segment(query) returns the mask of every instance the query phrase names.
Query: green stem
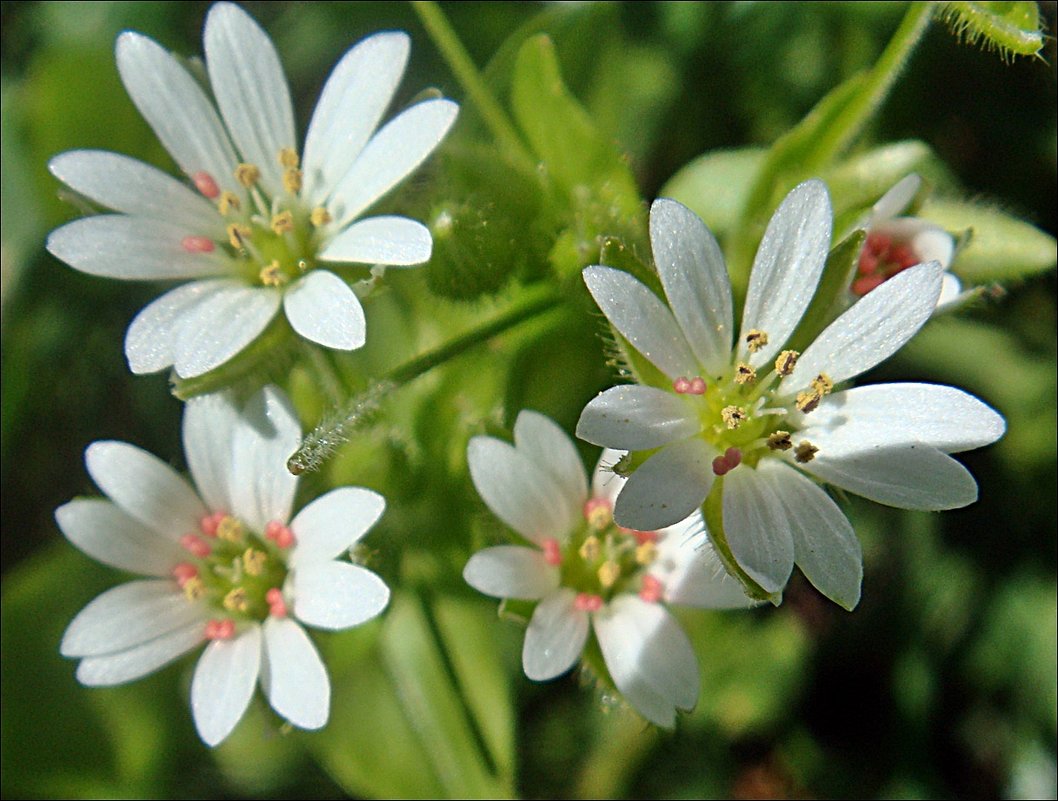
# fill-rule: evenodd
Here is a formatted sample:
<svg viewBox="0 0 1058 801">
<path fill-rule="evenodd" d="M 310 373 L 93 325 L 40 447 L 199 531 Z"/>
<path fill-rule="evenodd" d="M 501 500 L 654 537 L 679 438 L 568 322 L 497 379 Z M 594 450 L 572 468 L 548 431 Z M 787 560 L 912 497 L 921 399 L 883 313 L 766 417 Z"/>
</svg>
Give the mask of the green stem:
<svg viewBox="0 0 1058 801">
<path fill-rule="evenodd" d="M 434 2 L 415 0 L 412 5 L 433 41 L 468 96 L 476 106 L 482 118 L 496 139 L 506 150 L 511 159 L 531 168 L 535 161 L 523 143 L 510 119 L 486 85 L 481 75 L 439 6 Z"/>
<path fill-rule="evenodd" d="M 306 437 L 298 451 L 288 460 L 287 467 L 294 475 L 316 470 L 347 440 L 349 433 L 370 420 L 380 407 L 382 400 L 395 390 L 427 372 L 519 324 L 553 309 L 561 302 L 561 296 L 550 286 L 532 293 L 501 314 L 440 346 L 417 357 L 393 369 L 326 418 Z"/>
</svg>

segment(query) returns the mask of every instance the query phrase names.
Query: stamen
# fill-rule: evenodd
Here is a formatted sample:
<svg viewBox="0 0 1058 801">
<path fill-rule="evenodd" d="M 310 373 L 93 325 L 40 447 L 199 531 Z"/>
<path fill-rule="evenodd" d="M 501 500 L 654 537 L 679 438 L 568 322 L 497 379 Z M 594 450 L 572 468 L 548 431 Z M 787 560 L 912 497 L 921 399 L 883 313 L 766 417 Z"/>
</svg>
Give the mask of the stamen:
<svg viewBox="0 0 1058 801">
<path fill-rule="evenodd" d="M 590 527 L 596 530 L 602 530 L 608 527 L 613 522 L 612 511 L 612 505 L 609 500 L 602 498 L 595 497 L 587 499 L 583 507 L 583 514 Z"/>
<path fill-rule="evenodd" d="M 738 428 L 747 418 L 745 410 L 741 407 L 730 405 L 721 410 L 721 416 L 727 428 L 733 430 Z"/>
<path fill-rule="evenodd" d="M 178 563 L 172 570 L 171 573 L 178 584 L 182 589 L 188 580 L 198 577 L 198 569 L 193 565 L 187 562 Z"/>
<path fill-rule="evenodd" d="M 239 183 L 244 187 L 248 189 L 252 187 L 260 178 L 260 169 L 251 163 L 240 163 L 236 168 L 234 172 L 234 176 Z"/>
<path fill-rule="evenodd" d="M 729 447 L 725 452 L 724 457 L 730 469 L 733 469 L 741 464 L 742 456 L 740 449 L 733 447 Z"/>
<path fill-rule="evenodd" d="M 207 557 L 211 552 L 211 547 L 206 541 L 194 534 L 189 533 L 180 538 L 179 543 L 182 547 L 194 556 L 200 559 Z"/>
<path fill-rule="evenodd" d="M 876 275 L 863 276 L 855 280 L 852 285 L 852 289 L 853 293 L 859 296 L 865 295 L 879 286 L 885 281 L 884 276 L 875 274 Z"/>
<path fill-rule="evenodd" d="M 300 192 L 302 185 L 302 171 L 294 167 L 290 167 L 285 170 L 282 178 L 284 189 L 290 194 L 295 195 Z"/>
<path fill-rule="evenodd" d="M 701 395 L 705 394 L 707 387 L 706 383 L 702 377 L 695 377 L 691 380 L 689 389 L 687 390 L 688 394 L 697 395 Z"/>
<path fill-rule="evenodd" d="M 265 531 L 265 537 L 270 540 L 274 541 L 279 548 L 284 549 L 289 548 L 295 544 L 296 540 L 294 533 L 286 526 L 278 521 L 272 521 L 267 524 Z"/>
<path fill-rule="evenodd" d="M 318 228 L 332 221 L 333 218 L 326 208 L 320 206 L 313 209 L 310 215 L 310 221 L 313 226 Z"/>
<path fill-rule="evenodd" d="M 186 236 L 181 241 L 181 246 L 186 252 L 193 253 L 212 253 L 215 249 L 215 243 L 210 238 L 202 236 Z"/>
<path fill-rule="evenodd" d="M 793 371 L 800 356 L 799 352 L 792 350 L 783 350 L 780 354 L 775 363 L 776 372 L 782 377 L 790 375 Z"/>
<path fill-rule="evenodd" d="M 757 329 L 752 329 L 747 334 L 745 338 L 748 350 L 755 353 L 768 344 L 768 333 Z"/>
<path fill-rule="evenodd" d="M 610 589 L 621 575 L 621 569 L 618 563 L 609 559 L 601 565 L 597 571 L 597 576 L 601 586 L 606 589 Z"/>
<path fill-rule="evenodd" d="M 635 560 L 638 565 L 649 565 L 657 558 L 658 548 L 656 542 L 650 541 L 646 541 L 637 546 L 635 552 Z"/>
<path fill-rule="evenodd" d="M 284 285 L 288 280 L 287 276 L 282 272 L 280 264 L 278 260 L 273 260 L 270 264 L 262 268 L 259 273 L 259 279 L 263 285 L 268 286 L 276 287 Z"/>
<path fill-rule="evenodd" d="M 202 579 L 196 576 L 188 579 L 180 586 L 187 600 L 192 601 L 196 601 L 202 598 L 206 593 L 206 589 Z"/>
<path fill-rule="evenodd" d="M 214 537 L 217 535 L 217 531 L 222 520 L 228 516 L 225 512 L 215 512 L 215 513 L 205 516 L 200 521 L 200 529 L 205 536 Z"/>
<path fill-rule="evenodd" d="M 251 576 L 259 576 L 263 571 L 268 559 L 266 552 L 251 548 L 247 548 L 242 557 L 243 567 L 246 573 Z"/>
<path fill-rule="evenodd" d="M 823 396 L 830 394 L 833 389 L 834 383 L 826 373 L 820 373 L 812 382 L 811 386 Z"/>
<path fill-rule="evenodd" d="M 547 564 L 553 566 L 559 566 L 562 562 L 562 557 L 560 545 L 557 539 L 553 538 L 545 538 L 542 543 L 542 547 L 544 559 Z"/>
<path fill-rule="evenodd" d="M 576 597 L 574 603 L 575 608 L 581 611 L 595 612 L 600 610 L 604 604 L 601 596 L 587 593 L 579 593 Z"/>
<path fill-rule="evenodd" d="M 249 226 L 239 223 L 231 223 L 226 228 L 231 246 L 237 250 L 245 248 L 245 243 L 252 235 L 253 231 Z"/>
<path fill-rule="evenodd" d="M 579 555 L 587 562 L 594 562 L 599 558 L 601 550 L 601 544 L 599 539 L 595 535 L 590 535 L 583 543 L 578 551 Z"/>
<path fill-rule="evenodd" d="M 742 385 L 749 384 L 755 382 L 757 378 L 756 371 L 749 365 L 745 363 L 739 363 L 736 368 L 734 379 L 735 383 Z"/>
<path fill-rule="evenodd" d="M 274 617 L 279 618 L 285 618 L 288 614 L 288 608 L 282 593 L 280 589 L 273 587 L 266 592 L 265 599 L 269 607 L 269 614 Z"/>
<path fill-rule="evenodd" d="M 299 167 L 299 157 L 297 152 L 292 147 L 281 148 L 277 155 L 278 164 L 286 169 L 295 168 Z"/>
<path fill-rule="evenodd" d="M 235 612 L 246 613 L 249 609 L 249 602 L 246 589 L 242 587 L 235 587 L 225 596 L 222 602 L 223 606 L 230 611 Z"/>
<path fill-rule="evenodd" d="M 795 460 L 799 463 L 803 464 L 812 461 L 819 449 L 806 440 L 804 440 L 794 449 Z"/>
<path fill-rule="evenodd" d="M 780 450 L 784 451 L 789 449 L 793 446 L 790 432 L 782 430 L 778 430 L 769 435 L 767 439 L 767 445 L 772 450 Z"/>
<path fill-rule="evenodd" d="M 220 190 L 216 182 L 208 172 L 202 171 L 192 174 L 191 179 L 197 189 L 201 194 L 210 199 L 216 199 L 220 193 Z"/>
<path fill-rule="evenodd" d="M 233 543 L 241 542 L 243 538 L 243 526 L 239 520 L 229 515 L 222 518 L 217 527 L 217 537 Z"/>
<path fill-rule="evenodd" d="M 814 388 L 810 391 L 808 390 L 797 393 L 795 405 L 801 412 L 807 414 L 815 410 L 818 406 L 822 399 L 823 394 Z"/>
<path fill-rule="evenodd" d="M 218 208 L 219 212 L 222 216 L 226 216 L 231 210 L 239 210 L 241 203 L 237 195 L 230 191 L 226 191 L 222 193 L 218 202 Z"/>
<path fill-rule="evenodd" d="M 691 383 L 689 379 L 683 376 L 679 376 L 673 383 L 673 389 L 678 394 L 685 394 L 689 393 Z"/>
<path fill-rule="evenodd" d="M 642 531 L 627 529 L 622 529 L 622 531 L 634 537 L 635 541 L 640 545 L 649 542 L 656 543 L 659 538 L 658 531 Z"/>
<path fill-rule="evenodd" d="M 664 589 L 662 582 L 654 576 L 646 573 L 642 578 L 639 596 L 641 599 L 649 603 L 656 603 L 663 599 Z"/>
<path fill-rule="evenodd" d="M 229 619 L 220 620 L 212 619 L 207 622 L 205 633 L 206 638 L 210 640 L 227 640 L 233 638 L 235 631 L 235 626 L 233 621 Z"/>
<path fill-rule="evenodd" d="M 292 212 L 288 210 L 274 215 L 271 220 L 271 228 L 276 235 L 280 235 L 294 230 L 294 220 Z"/>
</svg>

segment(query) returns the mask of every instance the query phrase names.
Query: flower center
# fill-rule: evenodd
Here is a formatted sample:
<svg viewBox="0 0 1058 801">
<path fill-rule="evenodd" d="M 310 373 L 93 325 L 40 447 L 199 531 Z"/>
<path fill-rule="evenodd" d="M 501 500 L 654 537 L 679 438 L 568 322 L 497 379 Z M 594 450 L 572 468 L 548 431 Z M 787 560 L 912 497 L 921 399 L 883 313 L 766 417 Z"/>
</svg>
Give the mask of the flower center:
<svg viewBox="0 0 1058 801">
<path fill-rule="evenodd" d="M 324 207 L 308 208 L 300 196 L 302 180 L 298 154 L 292 149 L 285 148 L 276 155 L 282 170 L 282 190 L 270 197 L 260 184 L 261 170 L 255 164 L 241 163 L 234 169 L 234 177 L 246 192 L 242 196 L 231 191 L 221 191 L 214 177 L 205 172 L 194 173 L 191 181 L 199 192 L 214 203 L 225 224 L 226 241 L 215 241 L 208 237 L 194 235 L 185 237 L 180 244 L 189 253 L 210 253 L 219 250 L 230 257 L 233 271 L 252 284 L 277 287 L 285 285 L 316 266 L 316 255 L 321 243 L 319 229 L 331 222 L 331 216 Z"/>
<path fill-rule="evenodd" d="M 172 575 L 189 600 L 204 602 L 218 613 L 219 617 L 208 621 L 206 633 L 208 639 L 227 639 L 234 635 L 237 625 L 242 622 L 262 621 L 269 616 L 284 617 L 288 611 L 282 588 L 287 576 L 287 552 L 294 543 L 294 536 L 288 527 L 277 521 L 269 523 L 263 536 L 249 530 L 236 518 L 220 511 L 202 518 L 198 532 L 185 534 L 179 541 L 190 557 L 173 568 Z"/>
<path fill-rule="evenodd" d="M 867 237 L 858 261 L 858 275 L 852 284 L 852 292 L 859 296 L 863 296 L 890 278 L 902 271 L 919 263 L 920 260 L 908 243 L 895 239 L 888 234 L 873 231 Z"/>
</svg>

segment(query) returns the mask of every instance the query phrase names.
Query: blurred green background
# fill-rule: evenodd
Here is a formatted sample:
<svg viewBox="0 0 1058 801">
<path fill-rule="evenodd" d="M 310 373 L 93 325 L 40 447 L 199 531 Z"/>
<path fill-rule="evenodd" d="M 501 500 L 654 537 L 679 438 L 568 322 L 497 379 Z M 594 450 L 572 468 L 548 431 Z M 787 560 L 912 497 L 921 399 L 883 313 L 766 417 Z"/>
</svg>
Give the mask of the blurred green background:
<svg viewBox="0 0 1058 801">
<path fill-rule="evenodd" d="M 1007 416 L 1009 434 L 994 447 L 962 458 L 981 484 L 977 505 L 937 516 L 847 502 L 866 554 L 863 602 L 852 615 L 828 603 L 797 575 L 782 607 L 736 615 L 681 613 L 702 664 L 701 701 L 674 733 L 652 730 L 585 680 L 531 684 L 519 673 L 520 630 L 460 583 L 459 571 L 470 550 L 490 541 L 492 523 L 468 481 L 462 454 L 471 433 L 502 432 L 523 405 L 548 413 L 570 430 L 583 403 L 611 380 L 603 363 L 598 321 L 582 303 L 521 331 L 417 384 L 335 463 L 326 478 L 376 487 L 388 498 L 389 512 L 369 539 L 378 571 L 401 590 L 382 623 L 319 639 L 336 687 L 331 725 L 321 734 L 290 733 L 257 701 L 231 741 L 212 753 L 197 740 L 186 704 L 193 656 L 129 687 L 81 689 L 57 647 L 66 624 L 85 603 L 119 578 L 69 547 L 54 524 L 52 510 L 75 495 L 96 493 L 83 468 L 83 448 L 97 438 L 129 440 L 180 467 L 179 403 L 169 395 L 166 376 L 129 377 L 120 347 L 128 321 L 159 289 L 87 277 L 50 258 L 41 246 L 48 230 L 80 214 L 45 169 L 48 158 L 67 149 L 103 146 L 172 169 L 171 162 L 125 94 L 113 63 L 113 38 L 124 28 L 139 30 L 184 55 L 198 54 L 206 2 L 4 3 L 2 7 L 2 470 L 3 474 L 2 789 L 4 797 L 318 797 L 505 793 L 531 797 L 1056 797 L 1056 647 L 1055 280 L 1053 272 L 1004 286 L 966 315 L 936 322 L 866 380 L 932 380 L 956 384 L 983 398 Z M 840 80 L 873 62 L 902 17 L 902 4 L 751 4 L 446 4 L 445 10 L 477 65 L 487 65 L 513 32 L 526 25 L 553 35 L 565 79 L 601 129 L 620 144 L 647 200 L 683 165 L 710 149 L 770 144 Z M 1053 38 L 1042 59 L 1011 62 L 963 43 L 935 22 L 866 140 L 921 139 L 950 167 L 942 186 L 961 197 L 985 200 L 1056 234 L 1056 58 Z M 392 3 L 271 3 L 243 3 L 271 34 L 287 69 L 302 131 L 328 70 L 349 45 L 373 31 L 400 27 L 413 36 L 412 59 L 397 104 L 430 85 L 463 102 L 462 93 L 408 5 Z M 402 277 L 368 315 L 383 341 L 409 330 L 429 342 L 432 324 L 460 326 L 489 303 L 429 300 L 422 277 Z M 411 204 L 434 202 L 425 178 L 403 195 Z M 411 337 L 377 358 L 394 360 L 414 351 Z M 1054 3 L 1041 6 L 1053 30 Z"/>
</svg>

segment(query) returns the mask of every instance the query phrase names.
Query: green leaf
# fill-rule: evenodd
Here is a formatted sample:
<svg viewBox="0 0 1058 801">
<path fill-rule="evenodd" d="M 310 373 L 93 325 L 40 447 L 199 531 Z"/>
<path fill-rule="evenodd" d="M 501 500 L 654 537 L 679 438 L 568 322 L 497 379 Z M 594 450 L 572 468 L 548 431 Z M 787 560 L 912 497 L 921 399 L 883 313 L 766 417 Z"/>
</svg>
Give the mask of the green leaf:
<svg viewBox="0 0 1058 801">
<path fill-rule="evenodd" d="M 713 151 L 697 158 L 682 167 L 660 190 L 659 197 L 667 197 L 679 201 L 697 214 L 717 237 L 721 237 L 734 227 L 745 205 L 751 188 L 768 154 L 763 148 L 749 147 L 735 150 Z"/>
<path fill-rule="evenodd" d="M 1044 43 L 1038 4 L 1034 2 L 948 2 L 943 4 L 939 13 L 957 38 L 971 44 L 980 43 L 986 50 L 998 50 L 1004 59 L 1019 55 L 1039 55 Z"/>
<path fill-rule="evenodd" d="M 952 267 L 953 272 L 973 282 L 978 283 L 1018 278 L 1052 269 L 1056 263 L 1056 240 L 1047 233 L 996 208 L 967 202 L 951 201 L 929 201 L 918 215 L 954 233 L 970 232 L 968 244 L 959 251 Z"/>
</svg>

